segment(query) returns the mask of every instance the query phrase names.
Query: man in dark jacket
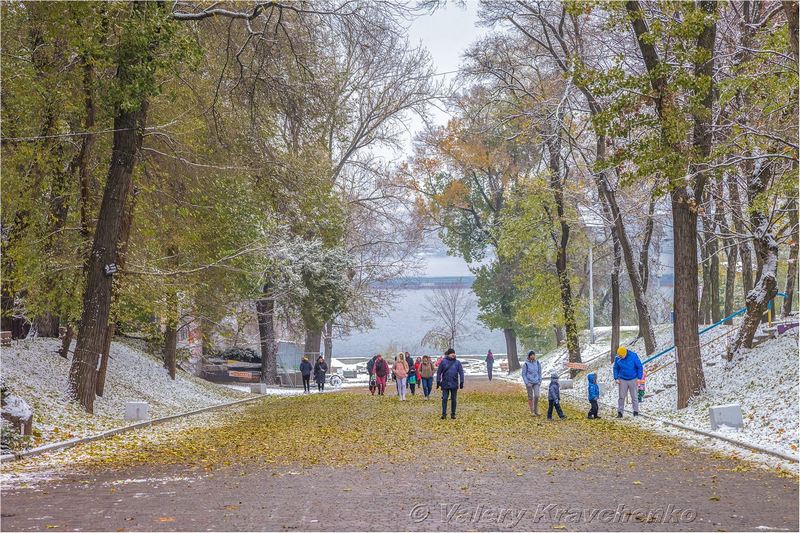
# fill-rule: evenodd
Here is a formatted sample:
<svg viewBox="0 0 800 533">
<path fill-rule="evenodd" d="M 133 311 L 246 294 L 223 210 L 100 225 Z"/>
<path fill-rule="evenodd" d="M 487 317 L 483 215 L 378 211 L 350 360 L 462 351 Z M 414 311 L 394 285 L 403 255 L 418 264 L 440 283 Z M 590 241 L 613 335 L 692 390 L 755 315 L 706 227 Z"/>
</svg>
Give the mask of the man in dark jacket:
<svg viewBox="0 0 800 533">
<path fill-rule="evenodd" d="M 312 366 L 307 357 L 303 357 L 303 359 L 300 365 L 300 370 L 302 378 L 304 390 L 304 393 L 310 393 L 310 378 L 312 370 Z"/>
<path fill-rule="evenodd" d="M 369 381 L 369 390 L 371 394 L 375 394 L 374 393 L 377 387 L 377 382 L 372 379 L 373 377 L 375 362 L 377 358 L 377 355 L 371 358 L 367 363 L 366 367 Z"/>
<path fill-rule="evenodd" d="M 451 418 L 456 419 L 457 393 L 459 389 L 463 389 L 464 381 L 464 372 L 460 361 L 456 360 L 456 354 L 454 349 L 450 348 L 445 353 L 445 357 L 438 367 L 436 376 L 437 388 L 442 388 L 442 419 L 446 419 L 447 404 L 448 398 L 452 398 L 451 403 Z"/>
</svg>

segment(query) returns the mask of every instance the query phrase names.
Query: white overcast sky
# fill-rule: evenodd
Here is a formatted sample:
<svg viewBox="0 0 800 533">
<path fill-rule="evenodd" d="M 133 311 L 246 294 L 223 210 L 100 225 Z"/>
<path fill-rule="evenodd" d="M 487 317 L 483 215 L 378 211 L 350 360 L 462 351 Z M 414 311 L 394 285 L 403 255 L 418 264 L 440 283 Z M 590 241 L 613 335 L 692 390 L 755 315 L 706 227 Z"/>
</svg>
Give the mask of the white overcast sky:
<svg viewBox="0 0 800 533">
<path fill-rule="evenodd" d="M 452 79 L 454 72 L 460 67 L 463 52 L 486 31 L 482 28 L 477 28 L 475 24 L 477 17 L 477 2 L 468 2 L 462 7 L 457 6 L 452 2 L 448 2 L 445 6 L 437 10 L 432 14 L 416 18 L 409 27 L 409 42 L 415 46 L 421 45 L 429 51 L 435 71 L 448 80 Z M 471 276 L 466 262 L 461 257 L 427 257 L 425 261 L 424 275 L 433 276 Z M 413 116 L 408 120 L 409 134 L 405 143 L 406 153 L 397 154 L 401 160 L 411 155 L 411 139 L 425 126 L 418 116 Z M 444 125 L 449 117 L 445 112 L 432 108 L 430 118 L 434 124 Z"/>
</svg>

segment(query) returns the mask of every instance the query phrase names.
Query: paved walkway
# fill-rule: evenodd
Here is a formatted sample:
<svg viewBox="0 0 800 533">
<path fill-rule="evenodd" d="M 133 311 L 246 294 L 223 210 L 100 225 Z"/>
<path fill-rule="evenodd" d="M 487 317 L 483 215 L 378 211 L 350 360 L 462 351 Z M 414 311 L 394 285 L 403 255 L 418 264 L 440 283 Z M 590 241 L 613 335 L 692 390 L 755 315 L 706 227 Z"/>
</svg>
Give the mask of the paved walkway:
<svg viewBox="0 0 800 533">
<path fill-rule="evenodd" d="M 242 410 L 222 428 L 177 434 L 169 445 L 112 451 L 117 462 L 102 466 L 89 465 L 84 473 L 67 471 L 63 478 L 33 487 L 3 490 L 1 530 L 463 530 L 752 530 L 762 527 L 798 530 L 798 481 L 733 459 L 715 456 L 612 420 L 586 421 L 582 412 L 567 408 L 568 420 L 551 422 L 526 416 L 524 396 L 517 386 L 505 383 L 473 380 L 460 397 L 459 419 L 438 420 L 439 400 L 423 401 L 419 396 L 403 404 L 392 397 L 376 398 L 353 392 L 273 400 Z M 191 446 L 192 455 L 178 453 Z"/>
</svg>

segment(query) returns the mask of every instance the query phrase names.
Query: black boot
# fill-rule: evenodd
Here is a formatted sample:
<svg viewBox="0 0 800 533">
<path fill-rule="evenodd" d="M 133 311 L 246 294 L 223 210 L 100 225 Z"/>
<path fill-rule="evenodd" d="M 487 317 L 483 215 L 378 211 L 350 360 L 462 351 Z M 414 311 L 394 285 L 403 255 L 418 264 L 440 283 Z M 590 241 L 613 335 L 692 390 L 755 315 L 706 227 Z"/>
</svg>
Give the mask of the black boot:
<svg viewBox="0 0 800 533">
<path fill-rule="evenodd" d="M 441 417 L 442 420 L 446 419 L 446 414 L 443 414 Z"/>
<path fill-rule="evenodd" d="M 623 416 L 622 412 L 618 411 L 617 416 L 617 418 L 623 418 Z"/>
<path fill-rule="evenodd" d="M 634 411 L 633 414 L 633 416 L 637 416 L 639 415 L 638 411 Z"/>
</svg>

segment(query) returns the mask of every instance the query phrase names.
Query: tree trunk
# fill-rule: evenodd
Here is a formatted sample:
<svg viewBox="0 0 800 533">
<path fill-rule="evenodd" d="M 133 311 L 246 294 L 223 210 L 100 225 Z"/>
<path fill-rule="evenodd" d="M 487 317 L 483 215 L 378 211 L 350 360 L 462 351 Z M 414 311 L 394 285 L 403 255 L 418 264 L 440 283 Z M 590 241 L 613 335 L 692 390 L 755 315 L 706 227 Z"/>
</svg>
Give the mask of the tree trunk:
<svg viewBox="0 0 800 533">
<path fill-rule="evenodd" d="M 128 203 L 122 223 L 120 239 L 118 246 L 117 261 L 117 265 L 120 271 L 123 271 L 126 263 L 126 252 L 131 229 L 137 194 L 135 188 L 132 193 L 131 201 Z M 116 323 L 112 320 L 108 326 L 100 362 L 98 368 L 95 388 L 97 396 L 102 397 L 106 378 L 106 374 L 110 358 L 110 348 L 116 329 Z M 112 285 L 112 301 L 114 298 L 117 290 Z"/>
<path fill-rule="evenodd" d="M 678 397 L 677 406 L 679 410 L 686 407 L 690 398 L 706 389 L 699 345 L 697 311 L 698 307 L 697 246 L 696 231 L 697 225 L 696 214 L 688 201 L 688 195 L 685 188 L 677 188 L 671 193 L 672 199 L 674 258 L 674 340 L 676 347 L 676 364 Z"/>
<path fill-rule="evenodd" d="M 508 368 L 509 373 L 514 371 L 520 368 L 517 346 L 517 338 L 515 330 L 512 328 L 506 328 L 502 330 L 505 338 Z"/>
<path fill-rule="evenodd" d="M 793 299 L 798 272 L 798 242 L 799 238 L 798 217 L 798 204 L 797 199 L 791 199 L 787 204 L 786 208 L 789 214 L 789 221 L 791 228 L 791 237 L 790 242 L 787 275 L 784 292 L 786 295 L 783 300 L 782 313 L 782 317 L 787 317 L 792 313 Z"/>
<path fill-rule="evenodd" d="M 277 371 L 277 344 L 275 336 L 274 317 L 274 301 L 270 284 L 264 283 L 262 290 L 262 296 L 256 303 L 257 320 L 259 329 L 261 352 L 261 382 L 271 385 L 278 385 L 279 381 Z"/>
<path fill-rule="evenodd" d="M 651 194 L 648 206 L 648 212 L 639 260 L 639 274 L 642 293 L 646 295 L 647 293 L 649 281 L 649 253 L 654 227 L 654 213 L 656 201 L 655 189 Z"/>
<path fill-rule="evenodd" d="M 325 323 L 323 331 L 324 335 L 323 334 L 324 353 L 325 359 L 330 362 L 332 359 L 332 349 L 333 345 L 332 341 L 333 327 L 333 321 L 331 320 Z"/>
<path fill-rule="evenodd" d="M 738 181 L 734 173 L 728 173 L 728 189 L 731 207 L 733 225 L 735 232 L 739 237 L 738 253 L 741 259 L 742 283 L 743 292 L 746 296 L 753 289 L 752 258 L 750 240 L 741 237 L 747 234 L 744 224 L 743 213 L 743 209 Z"/>
<path fill-rule="evenodd" d="M 707 325 L 710 313 L 710 288 L 711 284 L 710 275 L 710 260 L 708 254 L 708 248 L 706 245 L 705 237 L 708 233 L 704 227 L 703 231 L 698 232 L 697 239 L 699 240 L 698 247 L 700 250 L 702 278 L 702 284 L 700 288 L 701 294 L 698 307 L 698 323 Z"/>
<path fill-rule="evenodd" d="M 66 327 L 66 331 L 64 336 L 62 340 L 62 345 L 59 351 L 59 355 L 64 358 L 68 359 L 69 350 L 72 340 L 74 336 L 74 327 L 69 323 Z"/>
<path fill-rule="evenodd" d="M 611 189 L 606 172 L 602 173 L 603 188 L 611 215 L 615 225 L 624 261 L 628 272 L 637 312 L 637 318 L 639 330 L 639 335 L 645 341 L 645 350 L 648 355 L 654 353 L 656 348 L 655 337 L 652 327 L 650 314 L 641 278 L 634 257 L 633 248 L 623 221 L 614 191 Z M 605 142 L 603 138 L 602 147 L 599 139 L 597 146 L 598 157 L 605 157 Z"/>
<path fill-rule="evenodd" d="M 737 268 L 737 253 L 738 249 L 734 242 L 730 242 L 726 248 L 727 265 L 726 272 L 725 294 L 724 311 L 725 317 L 730 316 L 734 311 L 735 285 Z M 724 324 L 729 325 L 733 324 L 732 319 L 727 319 Z"/>
<path fill-rule="evenodd" d="M 59 335 L 59 330 L 60 322 L 58 316 L 50 312 L 45 312 L 33 320 L 33 327 L 36 331 L 37 337 L 46 337 L 57 338 Z"/>
<path fill-rule="evenodd" d="M 559 231 L 552 230 L 551 235 L 556 251 L 556 272 L 559 280 L 560 296 L 565 328 L 569 362 L 580 362 L 581 360 L 577 327 L 574 314 L 571 285 L 569 277 L 567 255 L 570 236 L 570 227 L 566 220 L 564 194 L 564 181 L 568 170 L 562 167 L 562 156 L 561 152 L 562 144 L 561 131 L 563 115 L 563 111 L 556 114 L 553 121 L 551 131 L 546 142 L 548 151 L 549 182 L 556 208 L 556 219 L 550 214 L 553 225 L 557 224 Z"/>
<path fill-rule="evenodd" d="M 163 350 L 164 366 L 168 371 L 171 378 L 174 380 L 176 376 L 177 363 L 176 359 L 177 345 L 178 303 L 176 291 L 174 287 L 169 287 L 167 298 L 167 317 L 164 335 L 164 346 Z"/>
<path fill-rule="evenodd" d="M 110 348 L 116 329 L 116 324 L 112 322 L 107 327 L 103 344 L 103 348 L 97 373 L 95 387 L 95 392 L 98 397 L 102 397 L 104 393 L 104 387 L 106 379 L 108 366 L 110 358 Z"/>
<path fill-rule="evenodd" d="M 564 332 L 563 327 L 558 325 L 554 325 L 553 327 L 554 329 L 554 333 L 555 337 L 556 345 L 559 346 L 564 342 Z"/>
<path fill-rule="evenodd" d="M 304 351 L 305 355 L 309 356 L 309 360 L 316 361 L 320 354 L 322 331 L 318 329 L 313 330 L 306 330 L 305 336 Z"/>
<path fill-rule="evenodd" d="M 710 222 L 710 228 L 705 234 L 706 249 L 708 258 L 708 272 L 709 292 L 706 308 L 706 315 L 707 323 L 716 323 L 720 321 L 722 317 L 720 314 L 720 286 L 719 271 L 720 267 L 719 254 L 719 247 L 717 235 L 717 216 L 715 211 L 715 217 Z M 704 221 L 704 231 L 706 227 L 706 223 Z M 709 201 L 709 210 L 711 205 Z"/>
<path fill-rule="evenodd" d="M 751 348 L 754 335 L 770 302 L 777 294 L 778 245 L 770 230 L 770 221 L 768 215 L 756 207 L 758 198 L 766 189 L 771 179 L 771 168 L 769 164 L 763 164 L 753 171 L 748 182 L 748 196 L 751 212 L 751 224 L 754 229 L 753 236 L 756 250 L 759 274 L 758 280 L 753 290 L 748 293 L 745 300 L 747 309 L 744 319 L 731 348 L 728 353 L 728 360 L 732 360 L 738 353 L 742 347 Z"/>
<path fill-rule="evenodd" d="M 132 176 L 136 157 L 141 146 L 143 130 L 146 118 L 147 104 L 144 100 L 138 108 L 129 112 L 118 108 L 115 119 L 111 161 L 89 261 L 76 349 L 70 370 L 69 385 L 69 394 L 85 408 L 87 412 L 92 413 L 96 387 L 96 376 L 98 357 L 104 348 L 111 303 L 112 277 L 104 273 L 105 266 L 117 262 L 117 248 L 125 214 L 125 204 L 132 186 Z M 130 83 L 127 65 L 119 65 L 117 77 L 122 84 Z M 139 65 L 131 65 L 134 69 Z"/>
<path fill-rule="evenodd" d="M 795 62 L 798 60 L 798 2 L 796 1 L 783 0 L 782 4 L 786 15 L 789 30 L 790 46 Z"/>
<path fill-rule="evenodd" d="M 619 240 L 616 236 L 616 229 L 612 229 L 613 253 L 614 251 L 613 267 L 611 275 L 611 326 L 610 361 L 613 363 L 620 341 L 620 325 L 621 320 L 620 297 L 620 283 L 619 276 L 622 260 Z"/>
<path fill-rule="evenodd" d="M 165 328 L 164 337 L 164 350 L 163 354 L 164 360 L 164 368 L 168 370 L 170 376 L 174 381 L 176 374 L 177 329 L 173 323 L 168 322 Z"/>
</svg>

